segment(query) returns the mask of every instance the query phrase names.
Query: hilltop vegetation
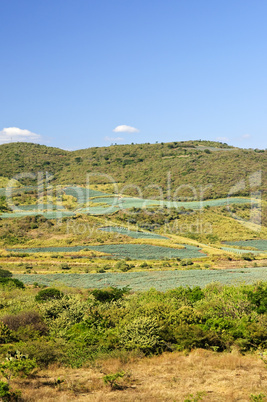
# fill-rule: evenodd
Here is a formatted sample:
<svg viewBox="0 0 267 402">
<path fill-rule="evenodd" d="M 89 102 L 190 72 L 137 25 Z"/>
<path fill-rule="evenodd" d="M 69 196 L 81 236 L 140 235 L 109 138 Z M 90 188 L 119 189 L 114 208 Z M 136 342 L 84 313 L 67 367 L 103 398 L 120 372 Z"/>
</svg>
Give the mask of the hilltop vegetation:
<svg viewBox="0 0 267 402">
<path fill-rule="evenodd" d="M 204 199 L 226 197 L 234 185 L 244 180 L 240 188 L 234 191 L 234 195 L 248 196 L 254 188 L 250 186 L 248 179 L 250 175 L 262 170 L 262 185 L 256 190 L 261 190 L 266 199 L 267 181 L 265 172 L 267 151 L 259 150 L 247 150 L 230 147 L 226 144 L 207 141 L 188 141 L 170 143 L 149 144 L 115 145 L 107 147 L 96 147 L 71 152 L 36 144 L 24 143 L 5 144 L 0 146 L 0 159 L 2 175 L 11 178 L 22 172 L 31 172 L 35 173 L 39 171 L 48 172 L 54 176 L 52 183 L 67 185 L 73 184 L 86 185 L 86 173 L 97 173 L 110 175 L 117 183 L 124 194 L 140 196 L 134 187 L 139 186 L 143 197 L 168 198 L 173 197 L 176 190 L 175 200 L 187 197 L 195 197 L 200 198 L 202 191 Z M 103 175 L 90 177 L 90 183 L 97 185 L 100 190 L 114 191 L 114 187 L 108 178 Z M 24 183 L 29 183 L 30 179 L 24 179 Z M 178 186 L 183 186 L 178 190 Z"/>
</svg>

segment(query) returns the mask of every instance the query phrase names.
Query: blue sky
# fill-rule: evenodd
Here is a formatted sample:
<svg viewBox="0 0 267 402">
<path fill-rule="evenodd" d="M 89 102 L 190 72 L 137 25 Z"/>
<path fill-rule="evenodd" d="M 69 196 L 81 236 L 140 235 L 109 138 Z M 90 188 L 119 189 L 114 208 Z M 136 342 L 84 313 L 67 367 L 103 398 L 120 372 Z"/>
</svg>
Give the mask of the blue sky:
<svg viewBox="0 0 267 402">
<path fill-rule="evenodd" d="M 59 0 L 0 0 L 0 50 L 1 54 L 0 73 L 0 143 L 22 140 L 37 142 L 66 149 L 77 149 L 116 143 L 176 141 L 192 139 L 217 140 L 241 147 L 267 148 L 267 2 L 263 0 Z"/>
</svg>

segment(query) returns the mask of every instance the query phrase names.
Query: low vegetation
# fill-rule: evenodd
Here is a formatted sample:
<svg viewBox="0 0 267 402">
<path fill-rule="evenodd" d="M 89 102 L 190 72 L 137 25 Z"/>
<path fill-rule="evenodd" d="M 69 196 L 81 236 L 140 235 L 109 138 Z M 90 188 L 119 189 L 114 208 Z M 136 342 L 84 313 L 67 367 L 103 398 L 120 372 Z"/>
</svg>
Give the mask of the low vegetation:
<svg viewBox="0 0 267 402">
<path fill-rule="evenodd" d="M 215 353 L 219 370 L 221 359 L 218 352 L 224 352 L 225 368 L 235 358 L 234 370 L 242 370 L 241 362 L 246 360 L 241 354 L 252 353 L 250 360 L 264 369 L 265 353 L 267 345 L 266 315 L 267 311 L 267 283 L 260 283 L 248 286 L 224 286 L 214 283 L 202 289 L 198 287 L 180 287 L 164 292 L 151 289 L 145 292 L 132 293 L 128 287 L 87 290 L 28 287 L 23 289 L 0 285 L 0 333 L 1 351 L 0 355 L 1 391 L 15 394 L 19 384 L 22 397 L 33 394 L 39 400 L 44 400 L 42 378 L 56 364 L 55 373 L 65 373 L 54 380 L 51 393 L 56 388 L 59 396 L 67 391 L 76 396 L 85 391 L 88 397 L 93 399 L 94 392 L 127 392 L 131 391 L 137 398 L 144 385 L 144 381 L 135 381 L 139 369 L 132 367 L 130 375 L 129 368 L 134 360 L 136 366 L 152 369 L 151 362 L 144 356 L 158 356 L 160 366 L 168 357 L 170 364 L 178 359 L 184 365 L 188 367 L 190 355 L 196 371 L 198 364 L 198 349 L 203 350 L 202 355 L 207 364 L 215 365 Z M 71 371 L 83 373 L 86 367 L 94 373 L 95 385 L 88 385 L 86 390 L 79 379 L 75 388 L 70 390 L 65 382 L 66 377 L 71 375 Z M 195 398 L 201 390 L 203 397 L 209 389 L 205 379 L 202 389 L 189 388 L 178 391 L 185 398 Z M 248 400 L 251 394 L 256 395 L 266 390 L 264 379 L 267 375 L 262 372 L 262 383 L 242 391 Z M 174 381 L 166 374 L 169 381 L 173 381 L 174 390 L 179 385 L 182 373 Z M 228 393 L 215 387 L 212 392 L 219 392 L 221 399 Z M 105 367 L 101 383 L 97 367 Z M 113 361 L 113 369 L 107 369 L 108 361 Z M 39 381 L 38 392 L 34 387 L 35 381 Z M 105 383 L 111 391 L 104 391 Z M 146 395 L 154 394 L 150 388 Z M 258 358 L 252 357 L 254 353 L 259 353 Z M 207 369 L 203 367 L 203 376 Z"/>
</svg>

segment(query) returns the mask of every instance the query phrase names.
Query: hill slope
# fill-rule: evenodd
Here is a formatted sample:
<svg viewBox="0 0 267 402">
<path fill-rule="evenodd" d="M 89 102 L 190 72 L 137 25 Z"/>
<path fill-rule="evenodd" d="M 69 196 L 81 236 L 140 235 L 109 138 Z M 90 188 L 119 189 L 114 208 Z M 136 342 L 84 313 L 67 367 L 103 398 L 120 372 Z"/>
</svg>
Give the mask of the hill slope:
<svg viewBox="0 0 267 402">
<path fill-rule="evenodd" d="M 225 197 L 232 191 L 231 189 L 239 183 L 239 188 L 234 191 L 233 195 L 247 196 L 256 189 L 249 185 L 249 177 L 257 172 L 262 171 L 261 186 L 256 188 L 262 191 L 266 200 L 267 188 L 266 170 L 267 166 L 267 151 L 234 148 L 221 143 L 205 141 L 188 141 L 170 143 L 150 144 L 117 145 L 106 147 L 84 149 L 72 152 L 37 144 L 25 143 L 15 143 L 0 145 L 0 152 L 1 175 L 11 178 L 15 175 L 24 172 L 35 172 L 41 171 L 53 174 L 55 184 L 71 184 L 86 185 L 86 173 L 98 173 L 98 176 L 90 176 L 90 182 L 99 185 L 100 189 L 112 190 L 111 179 L 101 174 L 110 175 L 119 185 L 120 189 L 124 194 L 140 196 L 134 186 L 138 186 L 144 197 L 153 197 L 160 198 L 163 193 L 164 199 L 171 198 L 182 199 L 187 196 L 199 199 L 202 190 L 205 199 Z M 131 185 L 124 190 L 124 185 Z"/>
</svg>

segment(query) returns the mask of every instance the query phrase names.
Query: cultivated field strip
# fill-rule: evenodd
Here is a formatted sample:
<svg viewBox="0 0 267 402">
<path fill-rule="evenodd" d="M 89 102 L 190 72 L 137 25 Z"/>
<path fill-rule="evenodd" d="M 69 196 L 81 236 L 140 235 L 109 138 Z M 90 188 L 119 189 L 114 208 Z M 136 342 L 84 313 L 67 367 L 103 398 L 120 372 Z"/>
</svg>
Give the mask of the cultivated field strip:
<svg viewBox="0 0 267 402">
<path fill-rule="evenodd" d="M 32 216 L 40 214 L 44 215 L 47 219 L 59 219 L 63 217 L 73 216 L 77 213 L 96 215 L 106 215 L 121 210 L 133 208 L 147 208 L 156 207 L 161 208 L 165 207 L 178 209 L 182 208 L 198 210 L 208 206 L 223 206 L 233 204 L 245 204 L 251 201 L 243 197 L 235 197 L 219 199 L 215 199 L 202 201 L 172 201 L 156 200 L 139 198 L 108 194 L 97 190 L 88 189 L 77 186 L 67 186 L 63 188 L 63 192 L 67 195 L 73 196 L 77 201 L 77 206 L 72 210 L 65 209 L 63 205 L 44 204 L 42 208 L 38 204 L 28 205 L 18 205 L 14 212 L 7 212 L 0 214 L 1 218 L 15 218 L 30 215 Z M 12 188 L 12 194 L 20 193 L 35 190 L 36 192 L 39 188 L 32 186 L 16 188 Z M 5 195 L 6 189 L 1 187 L 0 195 Z M 90 206 L 85 205 L 90 201 Z"/>
<path fill-rule="evenodd" d="M 254 250 L 242 249 L 227 247 L 221 247 L 221 249 L 226 251 L 231 252 L 238 254 L 246 254 L 250 253 L 258 255 L 256 254 L 262 254 L 265 252 Z"/>
<path fill-rule="evenodd" d="M 226 241 L 225 244 L 226 244 L 238 247 L 252 247 L 258 250 L 267 252 L 267 240 L 242 240 L 240 241 Z"/>
<path fill-rule="evenodd" d="M 254 268 L 248 268 L 228 270 L 190 270 L 138 272 L 118 273 L 79 274 L 47 274 L 43 275 L 39 274 L 15 274 L 14 277 L 29 285 L 35 282 L 48 286 L 58 286 L 62 285 L 81 288 L 105 288 L 110 286 L 123 287 L 129 285 L 133 291 L 142 291 L 154 288 L 161 291 L 165 291 L 169 289 L 173 289 L 180 286 L 187 286 L 192 287 L 197 286 L 204 287 L 209 284 L 217 282 L 228 285 L 252 284 L 261 281 L 267 281 L 267 267 L 256 267 Z"/>
<path fill-rule="evenodd" d="M 108 245 L 88 246 L 82 246 L 56 247 L 21 248 L 11 248 L 6 251 L 28 253 L 55 253 L 76 252 L 84 250 L 95 251 L 103 253 L 114 258 L 120 259 L 129 258 L 133 260 L 159 260 L 167 258 L 197 258 L 206 257 L 207 255 L 201 252 L 199 248 L 191 245 L 184 245 L 182 249 L 144 244 L 106 244 Z"/>
<path fill-rule="evenodd" d="M 41 215 L 48 219 L 60 219 L 64 217 L 70 217 L 75 216 L 75 213 L 70 211 L 64 210 L 60 210 L 44 212 L 41 212 L 37 210 L 33 211 L 34 210 L 25 210 L 25 211 L 10 213 L 6 213 L 0 214 L 0 218 L 18 218 L 26 216 L 34 216 Z"/>
<path fill-rule="evenodd" d="M 145 232 L 133 231 L 123 227 L 113 226 L 106 226 L 108 227 L 103 227 L 98 229 L 104 231 L 108 232 L 121 234 L 126 235 L 130 237 L 138 239 L 138 238 L 143 239 L 167 239 L 167 237 L 162 236 L 158 234 L 151 232 L 152 233 Z"/>
</svg>

